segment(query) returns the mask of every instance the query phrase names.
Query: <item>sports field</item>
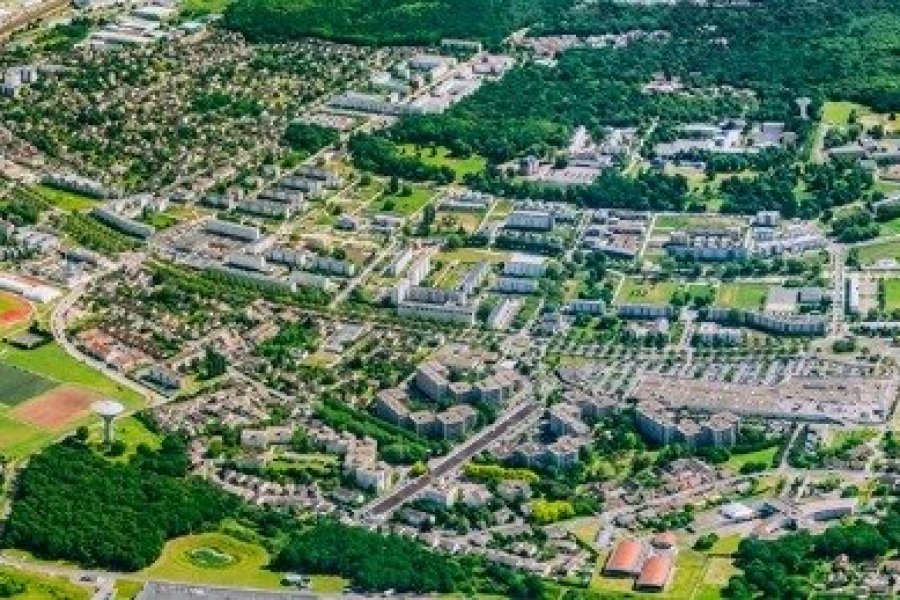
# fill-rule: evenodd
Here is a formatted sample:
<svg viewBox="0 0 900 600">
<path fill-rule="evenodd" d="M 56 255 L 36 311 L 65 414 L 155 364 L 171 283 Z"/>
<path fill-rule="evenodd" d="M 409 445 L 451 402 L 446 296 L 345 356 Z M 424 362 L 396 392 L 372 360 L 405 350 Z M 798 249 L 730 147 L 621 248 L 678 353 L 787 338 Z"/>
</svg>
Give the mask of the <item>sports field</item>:
<svg viewBox="0 0 900 600">
<path fill-rule="evenodd" d="M 21 350 L 5 344 L 0 347 L 0 453 L 15 458 L 30 454 L 56 439 L 62 434 L 94 419 L 90 410 L 90 403 L 101 397 L 110 397 L 122 402 L 127 408 L 140 408 L 145 403 L 139 394 L 114 382 L 101 373 L 73 359 L 54 342 L 32 350 Z"/>
<path fill-rule="evenodd" d="M 17 367 L 6 364 L 0 363 L 0 403 L 10 407 L 16 406 L 29 399 L 48 391 L 57 385 L 55 382 Z"/>
<path fill-rule="evenodd" d="M 21 404 L 9 413 L 15 418 L 23 422 L 55 432 L 65 430 L 90 415 L 90 404 L 99 398 L 99 394 L 85 388 L 67 385 L 62 385 L 35 397 Z"/>
<path fill-rule="evenodd" d="M 0 291 L 0 328 L 5 329 L 11 328 L 28 322 L 33 310 L 31 304 L 19 296 L 4 291 Z"/>
</svg>

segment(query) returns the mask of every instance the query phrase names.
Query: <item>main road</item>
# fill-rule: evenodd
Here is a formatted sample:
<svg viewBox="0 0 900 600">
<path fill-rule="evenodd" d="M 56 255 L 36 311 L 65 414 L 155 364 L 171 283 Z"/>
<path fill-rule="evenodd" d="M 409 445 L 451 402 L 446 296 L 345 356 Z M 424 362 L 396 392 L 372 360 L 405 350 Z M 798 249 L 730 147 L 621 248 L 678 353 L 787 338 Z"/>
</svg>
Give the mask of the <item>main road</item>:
<svg viewBox="0 0 900 600">
<path fill-rule="evenodd" d="M 458 446 L 450 454 L 431 466 L 429 472 L 394 489 L 361 509 L 359 516 L 364 519 L 382 520 L 397 508 L 420 493 L 430 484 L 454 472 L 470 460 L 520 424 L 528 420 L 543 406 L 525 394 L 526 399 L 515 405 L 491 425 Z"/>
</svg>

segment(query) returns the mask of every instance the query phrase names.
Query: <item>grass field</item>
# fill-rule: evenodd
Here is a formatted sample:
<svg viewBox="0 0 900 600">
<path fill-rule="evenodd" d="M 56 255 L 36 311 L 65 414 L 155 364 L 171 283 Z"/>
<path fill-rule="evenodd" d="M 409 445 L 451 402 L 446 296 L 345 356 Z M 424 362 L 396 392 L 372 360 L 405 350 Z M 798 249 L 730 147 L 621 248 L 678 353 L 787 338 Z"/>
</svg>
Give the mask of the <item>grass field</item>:
<svg viewBox="0 0 900 600">
<path fill-rule="evenodd" d="M 94 369 L 77 361 L 68 355 L 57 343 L 53 342 L 32 350 L 21 350 L 5 344 L 1 347 L 4 351 L 3 361 L 49 379 L 62 383 L 74 384 L 94 390 L 102 394 L 114 397 L 130 408 L 141 407 L 145 400 L 134 390 L 120 385 Z"/>
<path fill-rule="evenodd" d="M 859 258 L 860 264 L 865 265 L 871 265 L 882 259 L 892 259 L 900 261 L 900 241 L 894 240 L 860 246 L 856 248 Z"/>
<path fill-rule="evenodd" d="M 717 291 L 714 305 L 737 309 L 754 310 L 762 308 L 770 285 L 757 283 L 730 283 L 720 285 Z"/>
<path fill-rule="evenodd" d="M 55 439 L 55 435 L 48 431 L 43 430 L 35 426 L 22 423 L 10 417 L 4 412 L 0 412 L 0 452 L 8 457 L 14 458 L 25 456 L 38 450 Z"/>
<path fill-rule="evenodd" d="M 454 250 L 442 252 L 436 257 L 445 262 L 475 263 L 483 261 L 493 263 L 503 262 L 509 258 L 509 252 L 487 250 L 475 248 L 462 248 Z"/>
<path fill-rule="evenodd" d="M 86 600 L 91 597 L 88 589 L 77 585 L 61 577 L 53 577 L 8 567 L 0 567 L 0 577 L 14 581 L 25 586 L 24 592 L 10 596 L 15 600 Z"/>
<path fill-rule="evenodd" d="M 310 576 L 310 591 L 314 593 L 323 594 L 340 594 L 350 582 L 348 580 L 338 576 L 318 575 Z"/>
<path fill-rule="evenodd" d="M 210 14 L 222 14 L 232 0 L 185 0 L 181 5 L 181 10 L 182 14 L 195 17 Z"/>
<path fill-rule="evenodd" d="M 0 402 L 7 406 L 15 406 L 56 386 L 55 382 L 17 367 L 0 363 Z"/>
<path fill-rule="evenodd" d="M 772 464 L 780 449 L 777 445 L 770 448 L 766 448 L 758 451 L 749 453 L 732 455 L 726 463 L 727 466 L 737 471 L 746 464 L 751 463 L 765 463 L 768 465 Z"/>
<path fill-rule="evenodd" d="M 634 303 L 641 304 L 664 305 L 668 304 L 679 287 L 677 283 L 669 281 L 651 282 L 630 278 L 624 280 L 614 301 L 619 304 L 627 304 Z"/>
<path fill-rule="evenodd" d="M 409 216 L 419 211 L 426 205 L 433 195 L 432 191 L 425 187 L 419 186 L 412 186 L 412 193 L 408 196 L 386 194 L 380 197 L 369 205 L 369 211 L 375 213 L 388 213 L 403 216 Z"/>
<path fill-rule="evenodd" d="M 115 600 L 134 600 L 143 587 L 143 582 L 124 579 L 120 579 L 116 581 L 115 588 L 116 593 L 114 599 Z"/>
<path fill-rule="evenodd" d="M 823 106 L 823 120 L 827 123 L 833 125 L 847 125 L 851 112 L 855 110 L 860 114 L 868 112 L 867 108 L 861 105 L 851 102 L 826 102 Z"/>
<path fill-rule="evenodd" d="M 732 556 L 737 552 L 741 537 L 739 534 L 733 534 L 720 537 L 710 550 L 707 551 L 707 554 L 712 557 L 728 557 Z"/>
<path fill-rule="evenodd" d="M 900 279 L 893 278 L 891 279 L 886 279 L 882 281 L 884 295 L 883 302 L 883 310 L 891 312 L 900 308 Z"/>
<path fill-rule="evenodd" d="M 75 211 L 84 211 L 88 210 L 97 204 L 97 200 L 88 196 L 43 185 L 37 185 L 32 189 L 50 203 L 61 210 L 70 212 Z"/>
<path fill-rule="evenodd" d="M 654 224 L 653 233 L 662 232 L 667 232 L 675 230 L 687 230 L 710 227 L 725 227 L 739 225 L 742 221 L 734 217 L 704 214 L 697 215 L 683 214 L 663 214 L 657 216 Z"/>
<path fill-rule="evenodd" d="M 487 165 L 487 160 L 476 153 L 465 159 L 455 158 L 450 156 L 450 152 L 447 148 L 441 147 L 436 147 L 434 156 L 431 148 L 422 149 L 419 155 L 420 160 L 426 164 L 439 167 L 446 166 L 453 170 L 457 181 L 462 180 L 466 175 L 483 172 Z M 400 148 L 402 153 L 406 155 L 415 155 L 416 151 L 414 145 L 401 145 Z"/>
<path fill-rule="evenodd" d="M 205 533 L 177 538 L 167 543 L 160 558 L 141 574 L 163 579 L 190 583 L 274 589 L 281 588 L 281 575 L 265 568 L 269 561 L 269 554 L 262 546 L 242 541 L 223 533 Z M 214 555 L 217 560 L 206 560 Z"/>
</svg>

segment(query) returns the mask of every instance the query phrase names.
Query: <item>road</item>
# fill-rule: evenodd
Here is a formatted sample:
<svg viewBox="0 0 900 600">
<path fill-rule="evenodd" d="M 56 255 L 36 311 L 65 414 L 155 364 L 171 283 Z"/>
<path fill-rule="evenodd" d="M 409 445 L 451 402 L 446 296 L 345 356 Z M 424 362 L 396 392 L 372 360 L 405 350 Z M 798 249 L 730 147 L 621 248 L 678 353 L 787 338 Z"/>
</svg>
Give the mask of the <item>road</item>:
<svg viewBox="0 0 900 600">
<path fill-rule="evenodd" d="M 517 425 L 527 420 L 541 409 L 541 405 L 529 398 L 516 405 L 491 425 L 456 447 L 452 453 L 432 465 L 429 472 L 392 490 L 360 510 L 360 517 L 372 517 L 377 520 L 385 518 L 394 510 L 423 491 L 428 485 L 454 472 L 511 430 Z"/>
</svg>

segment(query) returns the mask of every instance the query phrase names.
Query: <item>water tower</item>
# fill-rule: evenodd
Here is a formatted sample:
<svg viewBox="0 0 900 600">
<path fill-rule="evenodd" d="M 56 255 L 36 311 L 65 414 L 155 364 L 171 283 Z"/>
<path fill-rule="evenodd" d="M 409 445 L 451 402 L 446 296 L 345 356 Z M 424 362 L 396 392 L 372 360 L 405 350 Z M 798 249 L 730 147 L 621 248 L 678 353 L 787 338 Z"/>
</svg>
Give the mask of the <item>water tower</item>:
<svg viewBox="0 0 900 600">
<path fill-rule="evenodd" d="M 808 120 L 809 118 L 808 110 L 810 105 L 812 101 L 809 97 L 798 97 L 795 101 L 800 111 L 800 115 L 803 120 Z"/>
<path fill-rule="evenodd" d="M 92 410 L 103 419 L 104 425 L 104 444 L 108 446 L 113 442 L 113 420 L 124 411 L 124 406 L 120 403 L 116 401 L 107 399 L 95 402 L 91 406 Z"/>
</svg>

